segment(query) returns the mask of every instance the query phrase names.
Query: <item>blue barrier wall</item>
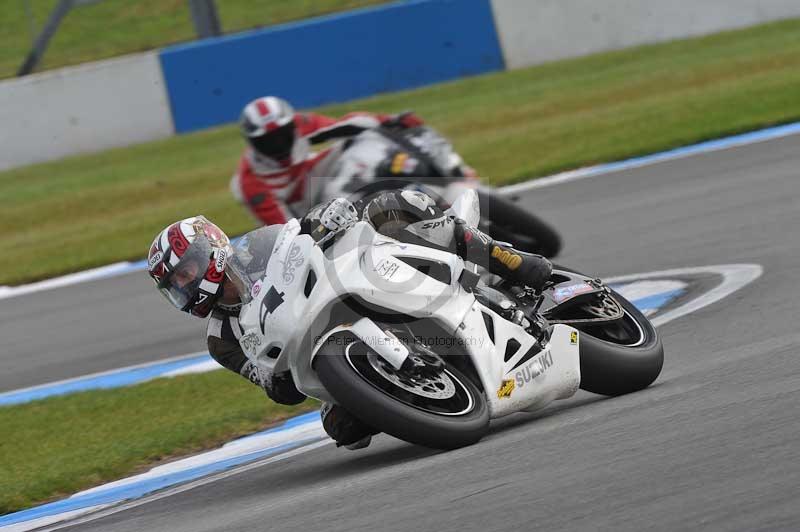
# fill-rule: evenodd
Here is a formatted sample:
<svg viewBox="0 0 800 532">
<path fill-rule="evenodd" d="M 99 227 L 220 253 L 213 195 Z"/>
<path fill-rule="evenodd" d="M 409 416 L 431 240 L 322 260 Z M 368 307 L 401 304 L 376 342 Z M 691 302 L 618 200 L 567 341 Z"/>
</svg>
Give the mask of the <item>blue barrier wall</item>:
<svg viewBox="0 0 800 532">
<path fill-rule="evenodd" d="M 169 48 L 162 51 L 160 57 L 176 131 L 182 133 L 236 120 L 243 106 L 251 99 L 268 94 L 284 97 L 298 107 L 309 107 L 425 85 L 446 80 L 503 69 L 504 64 L 489 0 L 414 0 L 342 14 Z"/>
</svg>

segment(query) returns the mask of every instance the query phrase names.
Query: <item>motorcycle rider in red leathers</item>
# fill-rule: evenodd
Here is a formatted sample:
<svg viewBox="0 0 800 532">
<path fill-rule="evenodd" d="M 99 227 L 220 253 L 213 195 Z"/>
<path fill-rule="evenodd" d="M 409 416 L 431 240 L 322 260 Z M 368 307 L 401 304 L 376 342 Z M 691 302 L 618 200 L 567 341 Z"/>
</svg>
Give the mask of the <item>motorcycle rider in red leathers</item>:
<svg viewBox="0 0 800 532">
<path fill-rule="evenodd" d="M 322 165 L 331 150 L 326 149 L 316 153 L 311 151 L 311 146 L 335 139 L 353 136 L 365 130 L 385 125 L 401 128 L 418 127 L 424 123 L 413 114 L 389 115 L 360 112 L 351 113 L 337 119 L 314 113 L 296 113 L 290 104 L 281 98 L 270 96 L 256 99 L 246 105 L 242 112 L 240 120 L 240 130 L 249 145 L 240 159 L 238 169 L 231 182 L 231 190 L 235 197 L 248 208 L 255 218 L 265 225 L 284 223 L 295 216 L 301 216 L 305 212 L 292 212 L 292 205 L 301 206 L 309 187 L 310 176 L 316 168 Z"/>
</svg>

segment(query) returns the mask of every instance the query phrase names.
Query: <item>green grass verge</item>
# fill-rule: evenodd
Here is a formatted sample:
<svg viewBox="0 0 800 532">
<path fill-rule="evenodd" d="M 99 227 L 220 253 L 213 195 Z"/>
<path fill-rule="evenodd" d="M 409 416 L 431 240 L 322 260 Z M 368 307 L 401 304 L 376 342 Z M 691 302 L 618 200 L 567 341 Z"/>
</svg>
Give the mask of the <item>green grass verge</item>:
<svg viewBox="0 0 800 532">
<path fill-rule="evenodd" d="M 68 15 L 53 38 L 37 71 L 153 49 L 179 42 L 193 40 L 196 36 L 186 0 L 104 0 L 96 3 L 76 7 Z M 223 32 L 228 33 L 382 3 L 389 0 L 223 0 L 216 2 Z M 0 13 L 0 28 L 9 29 L 0 33 L 0 78 L 14 76 L 31 47 L 33 36 L 25 6 L 27 1 L 31 8 L 36 32 L 40 31 L 58 0 L 19 0 L 5 1 Z"/>
<path fill-rule="evenodd" d="M 254 432 L 292 415 L 319 407 L 316 402 L 309 400 L 297 407 L 284 407 L 269 401 L 261 390 L 241 378 L 226 371 L 217 371 L 204 374 L 157 380 L 127 388 L 86 392 L 69 396 L 57 397 L 18 406 L 0 408 L 0 424 L 3 428 L 3 436 L 0 440 L 0 514 L 20 510 L 35 504 L 69 495 L 83 489 L 133 474 L 175 457 L 215 447 L 236 437 Z"/>
<path fill-rule="evenodd" d="M 784 122 L 800 119 L 800 18 L 712 36 L 551 63 L 528 69 L 476 77 L 417 90 L 381 96 L 322 110 L 335 114 L 356 109 L 392 112 L 412 108 L 453 140 L 465 159 L 496 184 L 511 183 L 578 166 L 619 159 Z M 0 284 L 17 283 L 131 258 L 141 258 L 154 235 L 169 222 L 201 212 L 233 234 L 252 228 L 252 219 L 232 200 L 227 185 L 243 146 L 234 127 L 229 126 L 162 141 L 0 173 L 0 195 L 5 201 L 0 214 L 0 247 L 13 251 L 13 257 L 0 274 Z"/>
</svg>

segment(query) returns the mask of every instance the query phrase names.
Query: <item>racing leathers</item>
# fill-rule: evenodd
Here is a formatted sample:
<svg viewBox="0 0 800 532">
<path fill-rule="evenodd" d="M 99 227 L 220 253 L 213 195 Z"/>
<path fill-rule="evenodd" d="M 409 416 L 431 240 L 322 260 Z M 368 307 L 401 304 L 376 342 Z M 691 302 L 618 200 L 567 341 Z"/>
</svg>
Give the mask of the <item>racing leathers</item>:
<svg viewBox="0 0 800 532">
<path fill-rule="evenodd" d="M 515 250 L 506 244 L 494 241 L 487 235 L 439 209 L 431 198 L 424 193 L 408 190 L 382 192 L 358 202 L 355 207 L 356 216 L 372 224 L 380 233 L 406 243 L 423 245 L 453 252 L 465 259 L 482 266 L 497 275 L 539 289 L 550 277 L 553 267 L 547 259 Z M 218 307 L 213 311 L 208 328 L 208 347 L 211 354 L 221 365 L 242 375 L 263 388 L 271 399 L 282 404 L 297 404 L 306 398 L 297 390 L 289 373 L 267 375 L 248 360 L 239 345 L 238 340 L 242 333 L 238 321 L 238 311 Z M 350 446 L 366 439 L 376 431 L 361 422 L 340 406 L 326 404 L 322 411 L 324 428 L 338 444 Z M 330 216 L 331 208 L 343 203 L 352 210 L 353 206 L 345 200 L 337 199 L 312 209 L 301 221 L 301 232 L 311 235 L 316 241 L 329 240 L 331 236 L 331 223 L 324 218 Z M 344 223 L 338 230 L 346 230 L 350 223 Z"/>
<path fill-rule="evenodd" d="M 330 148 L 315 153 L 308 150 L 298 150 L 304 158 L 285 168 L 275 166 L 270 159 L 262 157 L 249 146 L 241 157 L 237 171 L 231 182 L 231 192 L 251 213 L 258 221 L 265 225 L 284 223 L 295 216 L 292 211 L 293 206 L 302 210 L 304 200 L 308 190 L 310 177 L 318 167 L 324 167 L 324 162 L 331 152 Z M 390 115 L 355 112 L 338 119 L 314 113 L 297 113 L 294 119 L 299 143 L 306 146 L 320 144 L 330 140 L 354 136 L 365 130 L 391 124 L 401 127 L 419 126 L 423 122 L 412 113 Z"/>
</svg>

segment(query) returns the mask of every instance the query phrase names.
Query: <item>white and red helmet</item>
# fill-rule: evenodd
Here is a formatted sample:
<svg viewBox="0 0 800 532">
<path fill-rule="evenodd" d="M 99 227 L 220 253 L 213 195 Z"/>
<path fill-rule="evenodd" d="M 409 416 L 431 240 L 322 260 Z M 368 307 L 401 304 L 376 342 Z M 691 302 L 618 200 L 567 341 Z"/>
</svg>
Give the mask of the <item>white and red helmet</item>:
<svg viewBox="0 0 800 532">
<path fill-rule="evenodd" d="M 150 248 L 148 256 L 149 274 L 162 294 L 177 308 L 198 317 L 206 317 L 212 309 L 216 301 L 222 294 L 226 265 L 234 253 L 227 235 L 218 227 L 202 216 L 196 216 L 173 223 L 157 235 Z"/>
<path fill-rule="evenodd" d="M 269 167 L 274 170 L 284 169 L 305 160 L 309 151 L 309 142 L 298 135 L 295 120 L 295 111 L 288 102 L 279 97 L 262 97 L 252 101 L 245 106 L 240 117 L 240 129 L 257 156 L 261 164 Z"/>
</svg>

